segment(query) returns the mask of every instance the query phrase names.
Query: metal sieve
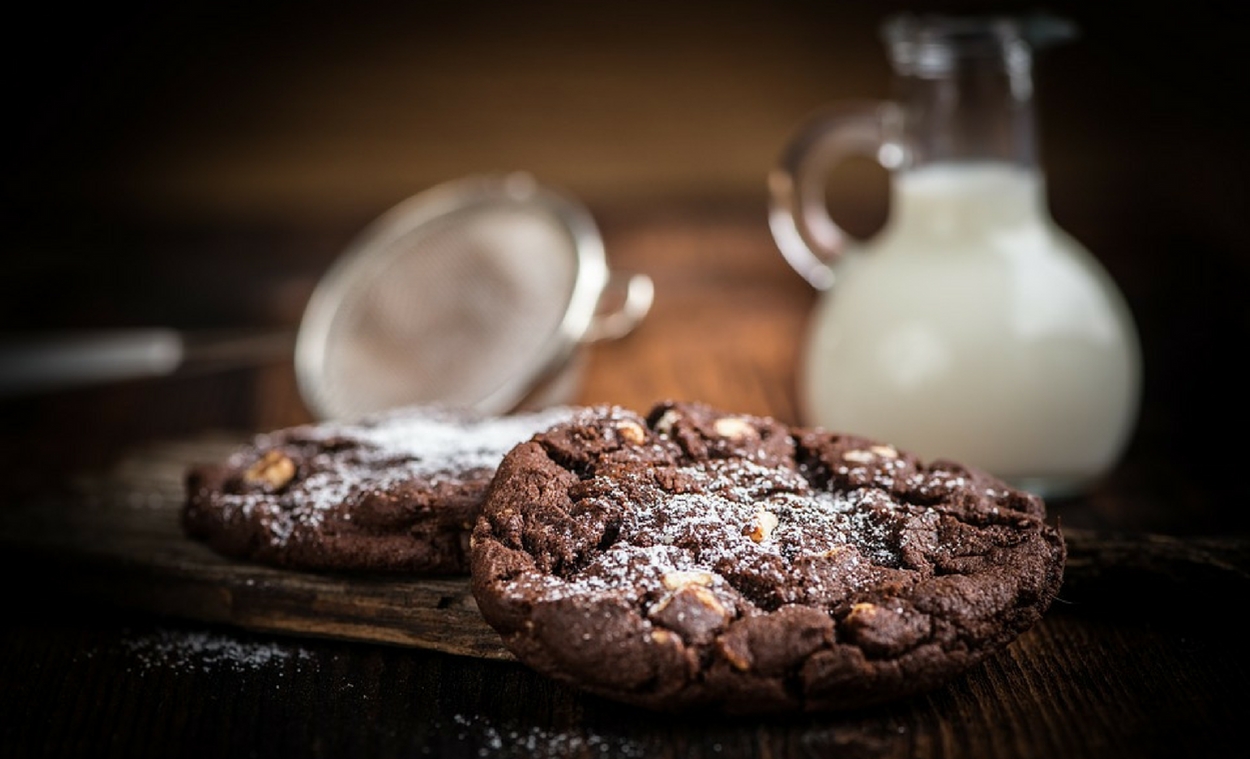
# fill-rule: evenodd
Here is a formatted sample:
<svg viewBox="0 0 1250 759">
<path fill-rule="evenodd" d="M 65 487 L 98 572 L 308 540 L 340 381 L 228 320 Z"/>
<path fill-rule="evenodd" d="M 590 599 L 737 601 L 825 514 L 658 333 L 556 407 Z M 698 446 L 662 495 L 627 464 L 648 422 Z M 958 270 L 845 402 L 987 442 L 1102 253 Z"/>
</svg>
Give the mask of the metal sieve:
<svg viewBox="0 0 1250 759">
<path fill-rule="evenodd" d="M 569 400 L 580 378 L 583 345 L 628 334 L 650 310 L 653 284 L 647 275 L 610 273 L 598 228 L 588 211 L 573 199 L 539 184 L 527 173 L 470 177 L 435 186 L 394 206 L 359 233 L 318 281 L 294 335 L 257 333 L 221 339 L 159 329 L 80 334 L 0 345 L 0 395 L 259 361 L 293 353 L 299 392 L 310 412 L 320 419 L 347 418 L 403 405 L 435 403 L 500 414 L 525 406 L 539 407 Z"/>
<path fill-rule="evenodd" d="M 362 232 L 324 276 L 307 304 L 296 344 L 295 365 L 301 393 L 316 415 L 333 419 L 413 403 L 442 403 L 500 414 L 528 401 L 539 405 L 563 399 L 579 366 L 576 354 L 582 344 L 628 333 L 650 309 L 653 293 L 652 281 L 642 273 L 623 278 L 609 273 L 598 229 L 585 207 L 521 174 L 469 178 L 434 187 L 395 206 Z M 620 307 L 610 312 L 600 308 L 607 292 L 623 289 Z M 554 397 L 537 398 L 542 390 L 551 390 Z"/>
</svg>

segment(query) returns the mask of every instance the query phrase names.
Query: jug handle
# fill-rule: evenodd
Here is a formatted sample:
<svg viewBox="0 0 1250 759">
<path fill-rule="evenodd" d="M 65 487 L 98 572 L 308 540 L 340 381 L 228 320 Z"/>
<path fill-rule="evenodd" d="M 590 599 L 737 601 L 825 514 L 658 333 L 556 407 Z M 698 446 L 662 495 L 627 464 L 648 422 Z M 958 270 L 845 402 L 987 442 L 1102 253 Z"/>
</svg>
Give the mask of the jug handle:
<svg viewBox="0 0 1250 759">
<path fill-rule="evenodd" d="M 769 223 L 775 242 L 788 263 L 817 290 L 829 289 L 835 280 L 832 265 L 845 251 L 849 243 L 857 242 L 830 217 L 825 192 L 827 177 L 836 164 L 853 155 L 871 157 L 890 171 L 900 167 L 906 156 L 901 137 L 901 112 L 897 104 L 887 101 L 864 101 L 835 105 L 809 118 L 785 147 L 778 163 L 768 175 L 770 202 Z"/>
</svg>

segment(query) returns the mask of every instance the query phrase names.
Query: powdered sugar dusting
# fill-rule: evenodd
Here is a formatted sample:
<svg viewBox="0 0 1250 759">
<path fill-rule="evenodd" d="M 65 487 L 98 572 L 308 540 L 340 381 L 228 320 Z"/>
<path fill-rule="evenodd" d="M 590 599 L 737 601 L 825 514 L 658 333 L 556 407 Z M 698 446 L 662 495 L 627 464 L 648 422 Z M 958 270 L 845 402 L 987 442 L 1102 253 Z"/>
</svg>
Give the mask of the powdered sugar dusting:
<svg viewBox="0 0 1250 759">
<path fill-rule="evenodd" d="M 326 438 L 339 437 L 361 441 L 371 447 L 370 455 L 382 460 L 403 459 L 410 474 L 430 474 L 496 467 L 502 458 L 511 448 L 540 431 L 572 417 L 573 410 L 565 406 L 528 413 L 465 419 L 420 409 L 406 409 L 381 417 L 374 423 L 346 425 L 327 424 L 317 430 L 317 434 Z"/>
<path fill-rule="evenodd" d="M 844 595 L 872 582 L 877 569 L 901 566 L 900 537 L 907 530 L 933 529 L 937 513 L 907 504 L 872 486 L 836 491 L 820 489 L 796 469 L 764 465 L 746 457 L 713 460 L 674 468 L 664 479 L 636 473 L 624 476 L 631 496 L 629 507 L 621 510 L 619 533 L 611 545 L 583 567 L 562 576 L 538 580 L 545 598 L 627 592 L 640 602 L 666 595 L 664 577 L 706 572 L 713 591 L 737 604 L 774 605 L 779 602 L 815 602 Z M 681 481 L 680 492 L 669 492 L 656 480 Z M 829 588 L 831 578 L 840 586 Z"/>
<path fill-rule="evenodd" d="M 123 644 L 127 653 L 133 657 L 137 670 L 142 671 L 157 668 L 197 669 L 205 672 L 220 671 L 236 672 L 257 671 L 282 662 L 306 663 L 312 661 L 312 652 L 292 644 L 249 640 L 211 632 L 158 629 L 152 632 L 126 639 Z"/>
<path fill-rule="evenodd" d="M 242 469 L 258 452 L 293 445 L 314 449 L 301 463 L 298 475 L 276 495 L 252 492 L 219 494 L 218 501 L 228 520 L 236 512 L 247 518 L 259 518 L 273 546 L 284 546 L 299 529 L 320 529 L 331 511 L 350 522 L 352 504 L 369 493 L 380 493 L 405 483 L 419 482 L 431 487 L 477 474 L 492 474 L 506 453 L 513 447 L 557 423 L 571 419 L 578 409 L 564 406 L 504 416 L 466 416 L 424 407 L 403 408 L 351 423 L 323 423 L 258 437 L 248 450 L 237 453 L 229 464 Z"/>
<path fill-rule="evenodd" d="M 561 730 L 549 729 L 536 725 L 498 724 L 481 714 L 467 715 L 456 713 L 451 716 L 452 725 L 434 725 L 436 731 L 447 738 L 454 737 L 457 742 L 476 746 L 476 756 L 484 758 L 499 757 L 565 757 L 572 756 L 589 757 L 602 756 L 623 757 L 627 759 L 645 757 L 653 753 L 647 745 L 633 738 L 612 733 L 603 733 L 586 726 Z"/>
</svg>

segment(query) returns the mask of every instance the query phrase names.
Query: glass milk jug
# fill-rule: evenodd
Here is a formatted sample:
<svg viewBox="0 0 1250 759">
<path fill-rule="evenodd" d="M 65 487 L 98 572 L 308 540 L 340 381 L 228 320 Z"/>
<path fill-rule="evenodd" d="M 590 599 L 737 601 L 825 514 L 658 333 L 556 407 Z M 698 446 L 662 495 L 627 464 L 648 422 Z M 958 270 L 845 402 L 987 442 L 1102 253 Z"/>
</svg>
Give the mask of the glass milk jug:
<svg viewBox="0 0 1250 759">
<path fill-rule="evenodd" d="M 1065 37 L 1072 30 L 1062 19 L 923 16 L 904 14 L 889 18 L 881 27 L 901 97 L 895 102 L 835 104 L 796 133 L 770 177 L 770 226 L 779 249 L 794 268 L 822 293 L 811 316 L 798 374 L 798 399 L 804 423 L 881 439 L 929 459 L 944 457 L 984 469 L 1017 486 L 1045 496 L 1079 494 L 1118 462 L 1134 425 L 1139 403 L 1140 353 L 1136 327 L 1117 287 L 1092 255 L 1051 220 L 1035 146 L 1031 64 L 1035 47 Z M 872 156 L 890 171 L 890 206 L 885 226 L 869 240 L 853 240 L 830 218 L 824 194 L 828 172 L 849 155 Z"/>
</svg>

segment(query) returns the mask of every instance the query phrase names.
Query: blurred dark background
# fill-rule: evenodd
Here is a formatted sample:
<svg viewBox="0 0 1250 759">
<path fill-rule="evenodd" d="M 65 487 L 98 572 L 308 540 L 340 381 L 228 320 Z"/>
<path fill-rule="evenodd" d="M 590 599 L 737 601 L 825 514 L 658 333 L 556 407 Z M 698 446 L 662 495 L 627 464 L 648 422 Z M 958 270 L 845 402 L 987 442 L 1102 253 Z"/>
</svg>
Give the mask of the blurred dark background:
<svg viewBox="0 0 1250 759">
<path fill-rule="evenodd" d="M 1135 4 L 1130 10 L 1088 3 L 947 2 L 739 2 L 356 3 L 351 10 L 329 3 L 158 3 L 133 1 L 75 11 L 32 8 L 19 45 L 7 46 L 6 207 L 13 209 L 55 208 L 58 227 L 72 210 L 88 209 L 236 222 L 279 217 L 296 221 L 367 215 L 422 186 L 473 171 L 524 167 L 593 201 L 655 203 L 676 197 L 759 194 L 763 175 L 796 121 L 830 99 L 888 96 L 890 72 L 876 31 L 883 16 L 900 9 L 977 13 L 1048 10 L 1075 20 L 1083 37 L 1042 54 L 1036 69 L 1045 159 L 1058 212 L 1079 214 L 1096 202 L 1099 213 L 1168 209 L 1167 219 L 1197 214 L 1204 229 L 1228 227 L 1247 152 L 1237 105 L 1249 83 L 1241 49 L 1250 26 L 1217 4 Z"/>
<path fill-rule="evenodd" d="M 891 73 L 876 29 L 885 15 L 898 10 L 977 13 L 1048 10 L 1076 21 L 1081 37 L 1040 55 L 1034 68 L 1043 160 L 1055 219 L 1089 247 L 1119 282 L 1138 318 L 1145 349 L 1147 392 L 1167 399 L 1169 414 L 1142 421 L 1160 439 L 1189 441 L 1186 446 L 1241 446 L 1234 424 L 1245 411 L 1244 382 L 1231 367 L 1247 334 L 1247 129 L 1238 107 L 1250 88 L 1244 48 L 1250 29 L 1231 4 L 990 3 L 757 1 L 735 3 L 638 1 L 625 3 L 155 3 L 31 7 L 4 53 L 9 106 L 3 129 L 4 276 L 0 277 L 0 328 L 8 332 L 102 326 L 228 327 L 292 322 L 312 281 L 356 229 L 398 200 L 435 183 L 476 172 L 523 169 L 584 199 L 605 221 L 716 206 L 764 218 L 764 177 L 790 133 L 807 114 L 832 100 L 889 97 Z M 172 392 L 148 385 L 108 407 L 72 400 L 6 402 L 5 456 L 55 456 L 73 449 L 28 451 L 27 434 L 44 424 L 74 424 L 122 437 L 147 394 Z M 869 235 L 885 216 L 886 176 L 865 162 L 848 164 L 833 183 L 832 201 L 853 232 Z M 206 425 L 263 425 L 290 417 L 266 408 L 220 419 L 221 393 L 248 393 L 217 384 L 167 422 L 143 427 L 175 434 Z M 1198 469 L 1206 459 L 1195 451 L 1177 460 Z"/>
</svg>

